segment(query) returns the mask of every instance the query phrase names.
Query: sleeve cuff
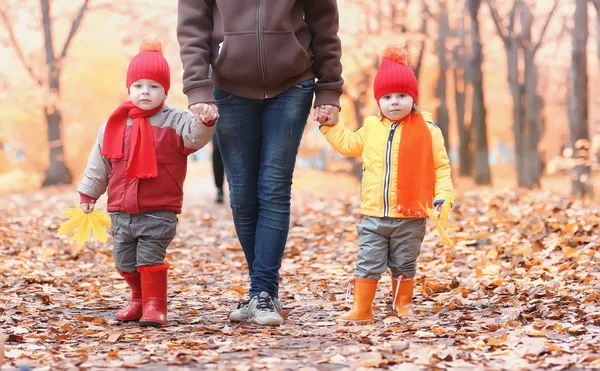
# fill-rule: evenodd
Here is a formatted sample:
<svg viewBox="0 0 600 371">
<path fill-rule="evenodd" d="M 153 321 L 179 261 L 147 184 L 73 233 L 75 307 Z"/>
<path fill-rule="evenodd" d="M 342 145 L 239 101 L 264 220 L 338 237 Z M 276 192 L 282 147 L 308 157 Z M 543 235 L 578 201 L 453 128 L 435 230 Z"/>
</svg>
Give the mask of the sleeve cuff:
<svg viewBox="0 0 600 371">
<path fill-rule="evenodd" d="M 97 200 L 85 194 L 81 193 L 78 193 L 80 194 L 80 204 L 83 203 L 97 202 L 95 201 Z"/>
<path fill-rule="evenodd" d="M 330 89 L 323 89 L 321 90 L 316 90 L 315 95 L 315 101 L 313 107 L 317 107 L 323 105 L 329 105 L 336 106 L 341 109 L 340 101 L 341 91 Z"/>
<path fill-rule="evenodd" d="M 215 103 L 214 97 L 212 93 L 212 85 L 205 85 L 190 89 L 184 92 L 188 98 L 188 108 L 193 105 L 199 103 Z"/>
<path fill-rule="evenodd" d="M 326 134 L 327 132 L 331 130 L 332 127 L 330 126 L 319 125 L 319 130 L 322 134 Z"/>
</svg>

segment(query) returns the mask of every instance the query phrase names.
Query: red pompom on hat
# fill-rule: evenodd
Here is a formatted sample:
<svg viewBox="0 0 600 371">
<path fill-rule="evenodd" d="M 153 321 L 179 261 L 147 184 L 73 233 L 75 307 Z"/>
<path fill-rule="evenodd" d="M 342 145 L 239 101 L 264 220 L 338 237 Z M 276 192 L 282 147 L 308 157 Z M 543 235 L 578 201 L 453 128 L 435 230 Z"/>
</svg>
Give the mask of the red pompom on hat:
<svg viewBox="0 0 600 371">
<path fill-rule="evenodd" d="M 418 83 L 415 75 L 413 71 L 408 65 L 408 58 L 409 54 L 406 47 L 393 45 L 385 48 L 382 54 L 382 60 L 374 81 L 374 96 L 377 101 L 383 96 L 394 92 L 406 94 L 410 96 L 417 102 L 418 96 Z"/>
<path fill-rule="evenodd" d="M 163 86 L 167 94 L 170 87 L 170 69 L 168 63 L 163 55 L 162 43 L 158 37 L 145 37 L 140 45 L 139 52 L 131 61 L 128 68 L 126 82 L 128 90 L 132 83 L 140 79 L 150 79 L 155 81 Z"/>
</svg>

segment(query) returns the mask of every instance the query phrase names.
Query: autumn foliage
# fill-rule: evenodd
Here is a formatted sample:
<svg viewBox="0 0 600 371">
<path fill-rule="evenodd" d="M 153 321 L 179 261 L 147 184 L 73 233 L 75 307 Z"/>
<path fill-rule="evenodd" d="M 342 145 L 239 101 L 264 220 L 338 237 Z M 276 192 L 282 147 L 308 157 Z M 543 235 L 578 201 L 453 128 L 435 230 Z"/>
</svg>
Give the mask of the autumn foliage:
<svg viewBox="0 0 600 371">
<path fill-rule="evenodd" d="M 297 177 L 289 239 L 281 271 L 281 295 L 287 320 L 280 328 L 266 328 L 228 323 L 227 314 L 248 292 L 244 257 L 236 237 L 228 208 L 211 206 L 210 180 L 187 183 L 187 197 L 176 238 L 167 255 L 173 266 L 170 275 L 168 326 L 158 330 L 143 330 L 135 324 L 120 324 L 114 320 L 114 312 L 127 301 L 126 286 L 114 269 L 109 243 L 87 243 L 83 248 L 56 234 L 63 219 L 56 213 L 72 204 L 72 194 L 48 193 L 2 199 L 0 238 L 2 245 L 0 318 L 7 342 L 6 358 L 9 365 L 44 365 L 53 368 L 98 368 L 141 367 L 148 364 L 226 369 L 326 367 L 395 367 L 491 369 L 592 368 L 599 366 L 598 349 L 600 266 L 599 244 L 600 214 L 598 208 L 543 192 L 497 191 L 472 191 L 458 196 L 448 222 L 448 232 L 457 246 L 451 249 L 442 245 L 433 223 L 429 225 L 416 276 L 415 319 L 401 319 L 391 316 L 391 284 L 388 274 L 380 281 L 376 298 L 375 324 L 366 326 L 346 326 L 333 320 L 347 309 L 345 300 L 348 281 L 352 276 L 357 246 L 356 223 L 360 220 L 358 193 L 343 191 L 344 178 L 323 178 L 314 174 Z"/>
</svg>

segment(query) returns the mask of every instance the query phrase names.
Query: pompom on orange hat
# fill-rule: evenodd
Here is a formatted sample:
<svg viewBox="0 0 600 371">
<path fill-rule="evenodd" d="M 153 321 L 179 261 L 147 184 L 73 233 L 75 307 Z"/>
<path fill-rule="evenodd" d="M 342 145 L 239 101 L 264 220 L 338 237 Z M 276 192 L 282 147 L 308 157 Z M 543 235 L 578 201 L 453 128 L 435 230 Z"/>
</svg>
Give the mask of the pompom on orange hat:
<svg viewBox="0 0 600 371">
<path fill-rule="evenodd" d="M 163 86 L 167 95 L 170 87 L 170 69 L 168 63 L 164 57 L 162 43 L 158 37 L 150 37 L 146 36 L 142 41 L 139 48 L 139 52 L 131 61 L 128 68 L 126 80 L 127 90 L 132 83 L 140 79 L 149 79 L 155 81 Z"/>
<path fill-rule="evenodd" d="M 385 48 L 382 53 L 380 66 L 374 81 L 374 96 L 377 101 L 383 96 L 392 93 L 403 93 L 412 97 L 416 104 L 418 97 L 418 83 L 415 75 L 413 71 L 408 65 L 408 60 L 409 54 L 405 46 L 399 46 L 393 45 Z"/>
</svg>

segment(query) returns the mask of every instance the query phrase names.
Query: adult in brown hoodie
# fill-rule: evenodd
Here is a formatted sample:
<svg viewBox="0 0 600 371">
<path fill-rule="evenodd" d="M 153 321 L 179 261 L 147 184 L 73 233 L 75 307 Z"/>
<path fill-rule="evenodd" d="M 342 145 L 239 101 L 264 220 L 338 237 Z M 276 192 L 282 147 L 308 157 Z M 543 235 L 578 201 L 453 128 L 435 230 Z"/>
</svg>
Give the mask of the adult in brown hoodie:
<svg viewBox="0 0 600 371">
<path fill-rule="evenodd" d="M 279 297 L 279 272 L 289 229 L 291 183 L 298 149 L 313 101 L 315 107 L 324 107 L 329 121 L 337 121 L 342 90 L 341 44 L 338 36 L 339 20 L 336 0 L 179 0 L 177 33 L 184 70 L 183 91 L 188 96 L 190 109 L 200 122 L 217 113 L 216 135 L 223 159 L 230 191 L 230 204 L 238 237 L 246 258 L 251 282 L 249 300 L 242 302 L 230 316 L 231 321 L 253 321 L 260 324 L 277 325 L 283 322 Z"/>
</svg>

